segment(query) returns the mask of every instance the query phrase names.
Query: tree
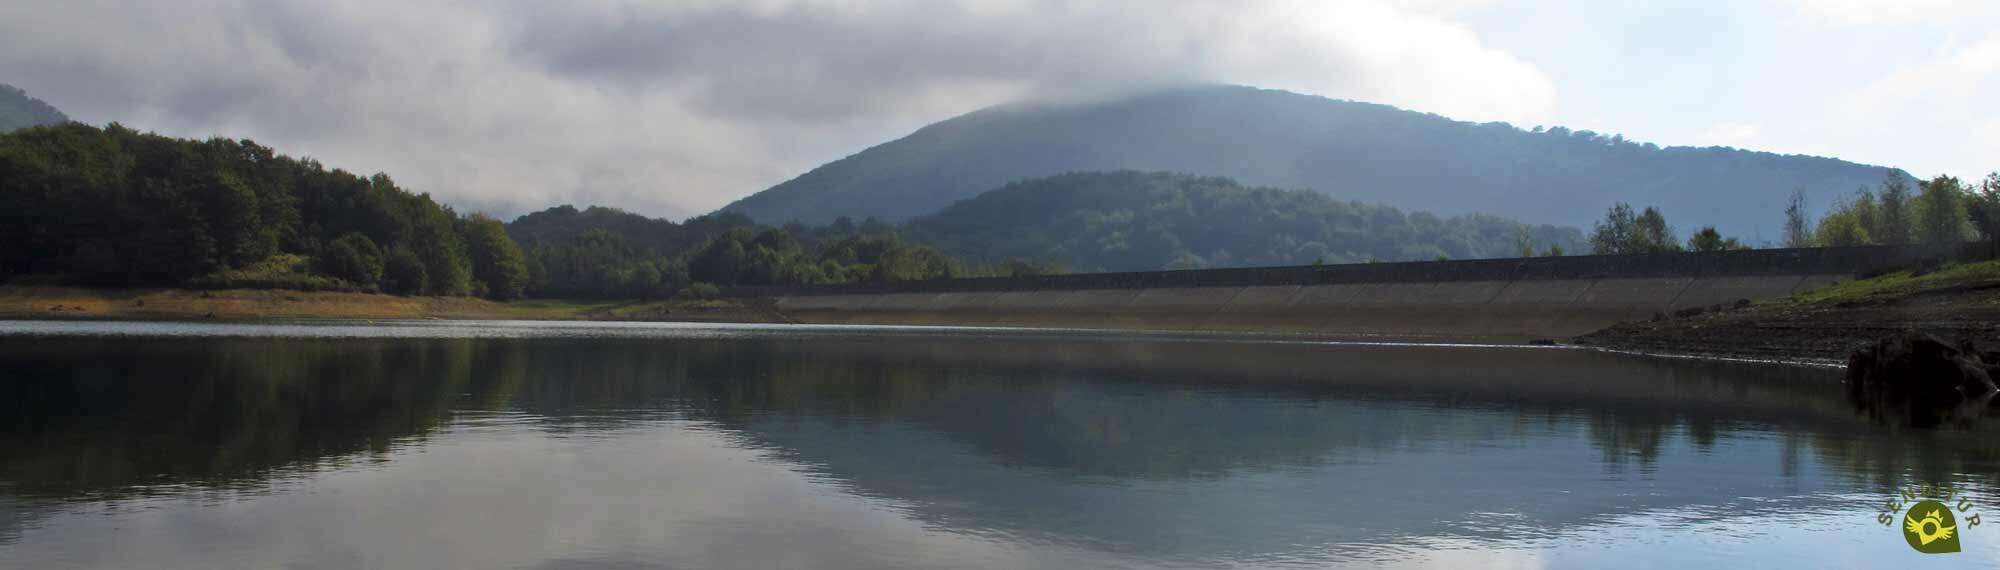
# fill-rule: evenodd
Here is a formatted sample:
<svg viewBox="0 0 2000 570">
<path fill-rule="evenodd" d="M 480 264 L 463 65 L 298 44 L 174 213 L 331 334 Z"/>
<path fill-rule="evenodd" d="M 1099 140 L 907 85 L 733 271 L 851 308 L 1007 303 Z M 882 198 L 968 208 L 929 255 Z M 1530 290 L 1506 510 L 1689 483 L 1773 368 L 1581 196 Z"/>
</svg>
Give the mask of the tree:
<svg viewBox="0 0 2000 570">
<path fill-rule="evenodd" d="M 1857 246 L 1870 244 L 1871 240 L 1866 228 L 1861 224 L 1861 218 L 1853 215 L 1829 215 L 1820 222 L 1814 239 L 1818 245 L 1825 247 Z"/>
<path fill-rule="evenodd" d="M 423 293 L 430 288 L 426 265 L 416 253 L 407 248 L 399 247 L 391 251 L 385 259 L 382 287 L 387 292 L 400 295 L 411 295 Z"/>
<path fill-rule="evenodd" d="M 1605 220 L 1596 225 L 1590 239 L 1594 254 L 1631 254 L 1673 252 L 1681 250 L 1681 246 L 1661 212 L 1650 206 L 1641 213 L 1635 214 L 1629 204 L 1617 203 L 1607 212 Z"/>
<path fill-rule="evenodd" d="M 1627 249 L 1633 241 L 1636 215 L 1628 204 L 1620 202 L 1607 211 L 1605 220 L 1596 224 L 1590 237 L 1593 253 L 1600 254 L 1633 253 Z"/>
<path fill-rule="evenodd" d="M 623 296 L 645 302 L 662 293 L 662 273 L 652 264 L 641 261 L 619 271 L 617 288 Z"/>
<path fill-rule="evenodd" d="M 901 281 L 948 278 L 953 277 L 955 271 L 949 258 L 926 246 L 902 246 L 885 253 L 876 265 L 875 279 L 879 281 Z"/>
<path fill-rule="evenodd" d="M 1634 241 L 1632 248 L 1634 253 L 1651 253 L 1676 252 L 1682 250 L 1678 239 L 1664 218 L 1663 214 L 1653 207 L 1647 207 L 1634 222 L 1636 228 L 1632 233 Z"/>
<path fill-rule="evenodd" d="M 1920 194 L 1917 201 L 1919 218 L 1918 234 L 1923 243 L 1940 246 L 1957 244 L 1964 241 L 1963 225 L 1966 219 L 1964 206 L 1965 194 L 1960 181 L 1955 177 L 1940 175 L 1929 181 L 1920 181 Z"/>
<path fill-rule="evenodd" d="M 1807 205 L 1803 189 L 1794 189 L 1789 197 L 1785 211 L 1784 238 L 1784 246 L 1788 248 L 1803 248 L 1812 246 L 1812 231 L 1807 216 Z"/>
<path fill-rule="evenodd" d="M 426 195 L 405 198 L 418 204 L 413 207 L 418 214 L 413 222 L 412 237 L 407 245 L 423 263 L 427 279 L 426 294 L 441 296 L 465 295 L 472 291 L 471 264 L 465 253 L 465 245 L 456 228 L 456 217 L 449 209 L 438 206 Z M 377 174 L 374 179 L 378 185 L 387 184 L 387 175 Z"/>
<path fill-rule="evenodd" d="M 1525 226 L 1516 228 L 1513 237 L 1517 255 L 1519 257 L 1533 257 L 1535 249 L 1532 235 Z"/>
<path fill-rule="evenodd" d="M 489 296 L 497 300 L 511 300 L 524 296 L 529 280 L 529 272 L 525 258 L 518 245 L 509 237 L 503 224 L 483 215 L 474 215 L 464 220 L 464 239 L 470 260 L 472 277 L 485 285 Z"/>
<path fill-rule="evenodd" d="M 1994 249 L 1995 253 L 2000 253 L 2000 172 L 1990 173 L 1981 183 L 1977 193 L 1972 195 L 1967 202 L 1969 220 L 1976 229 Z"/>
<path fill-rule="evenodd" d="M 1891 169 L 1886 175 L 1880 198 L 1879 219 L 1871 233 L 1875 242 L 1889 245 L 1909 243 L 1910 235 L 1910 199 L 1909 188 L 1900 172 Z"/>
<path fill-rule="evenodd" d="M 1746 249 L 1736 238 L 1724 238 L 1714 226 L 1705 226 L 1690 237 L 1687 247 L 1688 250 L 1698 252 L 1713 252 Z"/>
<path fill-rule="evenodd" d="M 381 250 L 375 243 L 364 235 L 357 233 L 349 233 L 334 241 L 328 245 L 322 261 L 323 271 L 329 275 L 363 286 L 374 286 L 383 278 L 384 262 Z"/>
<path fill-rule="evenodd" d="M 1857 188 L 1854 198 L 1845 205 L 1871 239 L 1871 243 L 1878 242 L 1885 233 L 1881 223 L 1882 217 L 1875 193 L 1866 187 Z"/>
<path fill-rule="evenodd" d="M 748 260 L 748 254 L 740 241 L 741 233 L 732 231 L 702 247 L 688 262 L 690 278 L 698 282 L 705 282 L 724 286 L 738 284 Z"/>
<path fill-rule="evenodd" d="M 1813 240 L 1819 245 L 1828 247 L 1869 245 L 1875 243 L 1871 227 L 1880 225 L 1870 221 L 1876 218 L 1877 213 L 1870 193 L 1865 190 L 1858 192 L 1853 202 L 1837 203 L 1820 221 Z"/>
</svg>

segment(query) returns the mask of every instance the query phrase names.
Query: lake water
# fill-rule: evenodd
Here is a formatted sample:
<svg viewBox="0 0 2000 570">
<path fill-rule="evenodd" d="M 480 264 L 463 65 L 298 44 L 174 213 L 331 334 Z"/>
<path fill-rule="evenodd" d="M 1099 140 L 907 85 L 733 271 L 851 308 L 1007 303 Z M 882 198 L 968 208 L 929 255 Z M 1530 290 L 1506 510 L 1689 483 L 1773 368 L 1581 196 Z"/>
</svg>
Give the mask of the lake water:
<svg viewBox="0 0 2000 570">
<path fill-rule="evenodd" d="M 1995 430 L 1912 432 L 1870 424 L 1843 401 L 1835 369 L 1626 356 L 1559 348 L 1342 344 L 1217 337 L 964 329 L 543 323 L 215 324 L 0 322 L 0 568 L 654 568 L 1649 567 L 1944 568 L 2000 565 L 2000 525 L 1969 526 L 1972 513 L 2000 516 Z M 1970 508 L 1958 514 L 1963 553 L 1920 555 L 1876 515 L 1904 485 L 1928 482 L 1965 488 Z"/>
</svg>

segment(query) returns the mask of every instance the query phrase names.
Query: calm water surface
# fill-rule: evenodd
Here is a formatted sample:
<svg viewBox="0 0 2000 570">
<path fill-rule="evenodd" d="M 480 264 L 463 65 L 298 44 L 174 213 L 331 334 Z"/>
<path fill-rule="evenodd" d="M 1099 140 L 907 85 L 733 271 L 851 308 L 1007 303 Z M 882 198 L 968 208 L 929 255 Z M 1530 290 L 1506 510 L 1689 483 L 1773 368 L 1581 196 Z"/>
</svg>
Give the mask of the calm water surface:
<svg viewBox="0 0 2000 570">
<path fill-rule="evenodd" d="M 520 323 L 232 324 L 0 322 L 0 568 L 578 568 L 1719 567 L 1878 568 L 1989 567 L 2000 563 L 2000 525 L 1961 526 L 1965 553 L 1921 556 L 1876 519 L 1878 505 L 1909 482 L 1950 482 L 1971 490 L 1972 511 L 2000 517 L 1995 429 L 1917 434 L 1875 426 L 1851 412 L 1830 369 L 1647 358 L 1551 348 L 1369 345 L 1045 331 L 899 328 Z"/>
</svg>

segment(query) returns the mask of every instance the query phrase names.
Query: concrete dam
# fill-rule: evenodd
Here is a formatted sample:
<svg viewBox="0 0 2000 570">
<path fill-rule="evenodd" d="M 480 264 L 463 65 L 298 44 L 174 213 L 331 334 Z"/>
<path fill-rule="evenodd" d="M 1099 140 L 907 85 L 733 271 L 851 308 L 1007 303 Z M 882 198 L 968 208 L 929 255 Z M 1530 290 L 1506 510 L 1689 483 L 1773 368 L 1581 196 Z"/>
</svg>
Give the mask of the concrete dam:
<svg viewBox="0 0 2000 570">
<path fill-rule="evenodd" d="M 1642 320 L 1687 309 L 1782 297 L 1946 257 L 1913 245 L 1632 255 L 1610 255 L 1056 275 L 1031 277 L 979 278 L 746 289 L 736 294 L 772 298 L 779 314 L 799 323 L 1054 327 L 1310 333 L 1330 336 L 1406 340 L 1468 340 L 1506 342 L 1582 335 L 1622 321 Z"/>
</svg>

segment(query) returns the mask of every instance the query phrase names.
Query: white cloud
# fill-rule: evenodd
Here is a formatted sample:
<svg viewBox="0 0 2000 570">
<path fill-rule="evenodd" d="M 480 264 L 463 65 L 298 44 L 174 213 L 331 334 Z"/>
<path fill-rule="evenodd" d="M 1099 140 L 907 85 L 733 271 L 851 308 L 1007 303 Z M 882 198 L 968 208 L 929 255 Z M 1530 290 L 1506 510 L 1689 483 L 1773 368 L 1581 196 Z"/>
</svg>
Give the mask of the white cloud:
<svg viewBox="0 0 2000 570">
<path fill-rule="evenodd" d="M 388 171 L 401 182 L 471 208 L 516 211 L 565 202 L 610 204 L 660 216 L 697 214 L 931 121 L 1025 95 L 1071 95 L 1182 81 L 1221 81 L 1388 103 L 1463 118 L 1535 122 L 1555 106 L 1553 81 L 1533 66 L 1489 46 L 1450 18 L 1484 0 L 1438 0 L 1408 5 L 1381 0 L 1158 3 L 1140 0 L 1076 3 L 1042 0 L 727 1 L 423 2 L 360 0 L 326 3 L 213 0 L 171 4 L 147 0 L 78 0 L 0 5 L 0 34 L 10 45 L 0 60 L 0 80 L 20 86 L 86 122 L 116 121 L 179 136 L 239 136 L 356 171 Z"/>
<path fill-rule="evenodd" d="M 1697 144 L 1701 145 L 1726 146 L 1742 148 L 1757 137 L 1759 130 L 1755 125 L 1738 123 L 1724 123 L 1713 126 L 1697 135 Z"/>
<path fill-rule="evenodd" d="M 1898 24 L 1920 21 L 1960 18 L 1991 10 L 1993 2 L 1989 0 L 1789 0 L 1795 9 L 1806 16 L 1840 25 L 1875 25 Z"/>
<path fill-rule="evenodd" d="M 1886 72 L 1855 91 L 1838 98 L 1831 107 L 1830 130 L 1850 144 L 1906 148 L 1907 167 L 1920 176 L 1944 173 L 1970 178 L 2000 166 L 2000 123 L 2000 115 L 1994 112 L 1994 101 L 2000 101 L 2000 33 L 1956 49 L 1947 49 L 1935 58 Z"/>
</svg>

